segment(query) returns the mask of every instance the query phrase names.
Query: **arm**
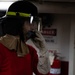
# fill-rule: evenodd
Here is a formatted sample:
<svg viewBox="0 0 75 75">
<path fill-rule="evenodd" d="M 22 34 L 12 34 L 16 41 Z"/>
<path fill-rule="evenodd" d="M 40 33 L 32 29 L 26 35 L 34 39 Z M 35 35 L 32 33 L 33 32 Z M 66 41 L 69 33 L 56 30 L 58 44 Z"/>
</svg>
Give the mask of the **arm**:
<svg viewBox="0 0 75 75">
<path fill-rule="evenodd" d="M 34 48 L 30 46 L 30 51 L 32 62 L 32 66 L 33 72 L 37 75 L 49 75 L 49 73 L 45 74 L 41 73 L 38 69 L 38 56 L 36 50 Z"/>
<path fill-rule="evenodd" d="M 40 54 L 39 59 L 39 60 L 37 68 L 39 72 L 43 74 L 48 75 L 50 70 L 50 64 L 49 60 L 48 51 L 44 51 L 46 52 Z"/>
<path fill-rule="evenodd" d="M 45 75 L 49 73 L 50 67 L 49 54 L 49 53 L 46 47 L 46 43 L 44 38 L 40 32 L 36 31 L 36 35 L 37 37 L 33 39 L 35 40 L 32 40 L 34 44 L 38 49 L 39 50 L 38 57 L 38 61 L 39 59 L 38 64 L 37 68 L 40 73 L 45 74 Z"/>
</svg>

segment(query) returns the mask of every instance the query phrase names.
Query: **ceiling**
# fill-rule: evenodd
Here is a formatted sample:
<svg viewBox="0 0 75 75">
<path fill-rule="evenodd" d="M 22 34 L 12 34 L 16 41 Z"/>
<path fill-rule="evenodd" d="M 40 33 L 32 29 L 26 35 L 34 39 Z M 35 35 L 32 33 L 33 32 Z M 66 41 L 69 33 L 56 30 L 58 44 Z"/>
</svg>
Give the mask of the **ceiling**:
<svg viewBox="0 0 75 75">
<path fill-rule="evenodd" d="M 39 2 L 43 3 L 44 2 L 75 2 L 75 0 L 28 0 L 30 1 Z"/>
</svg>

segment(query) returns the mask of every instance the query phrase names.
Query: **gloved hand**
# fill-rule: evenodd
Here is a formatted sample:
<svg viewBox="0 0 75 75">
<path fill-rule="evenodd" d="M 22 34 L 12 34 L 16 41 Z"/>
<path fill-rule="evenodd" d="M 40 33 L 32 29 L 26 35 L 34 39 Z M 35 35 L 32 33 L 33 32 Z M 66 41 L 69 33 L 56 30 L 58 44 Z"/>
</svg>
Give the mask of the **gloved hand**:
<svg viewBox="0 0 75 75">
<path fill-rule="evenodd" d="M 40 49 L 45 48 L 46 47 L 45 43 L 46 44 L 45 40 L 43 36 L 40 31 L 35 31 L 35 33 L 37 37 L 36 37 L 32 40 L 36 47 Z"/>
<path fill-rule="evenodd" d="M 42 34 L 40 33 L 42 32 L 36 31 L 35 32 L 37 37 L 34 38 L 34 40 L 32 40 L 35 45 L 39 50 L 39 57 L 38 55 L 39 61 L 37 67 L 38 71 L 43 74 L 47 74 L 49 72 L 50 68 L 49 54 L 49 53 L 46 47 L 46 43 L 44 38 Z"/>
</svg>

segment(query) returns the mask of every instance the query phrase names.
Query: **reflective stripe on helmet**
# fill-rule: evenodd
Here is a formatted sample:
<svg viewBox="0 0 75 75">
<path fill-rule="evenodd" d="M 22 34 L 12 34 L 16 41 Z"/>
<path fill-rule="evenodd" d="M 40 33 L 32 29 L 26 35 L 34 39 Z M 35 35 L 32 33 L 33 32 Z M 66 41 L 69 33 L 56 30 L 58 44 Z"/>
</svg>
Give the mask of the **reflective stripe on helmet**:
<svg viewBox="0 0 75 75">
<path fill-rule="evenodd" d="M 17 14 L 22 17 L 30 17 L 31 15 L 31 14 L 18 12 L 7 12 L 8 17 L 9 15 L 16 16 L 17 16 Z"/>
</svg>

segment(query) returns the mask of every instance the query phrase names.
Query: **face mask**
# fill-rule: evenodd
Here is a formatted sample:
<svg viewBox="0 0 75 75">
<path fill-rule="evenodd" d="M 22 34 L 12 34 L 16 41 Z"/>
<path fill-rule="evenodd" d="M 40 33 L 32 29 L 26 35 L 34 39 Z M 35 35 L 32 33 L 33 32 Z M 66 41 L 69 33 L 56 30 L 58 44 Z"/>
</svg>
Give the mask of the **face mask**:
<svg viewBox="0 0 75 75">
<path fill-rule="evenodd" d="M 36 30 L 39 31 L 41 30 L 41 26 L 39 18 L 34 18 L 33 15 L 30 19 L 30 22 L 29 23 L 33 25 L 37 25 L 37 28 L 35 28 L 32 30 L 27 32 L 26 34 L 26 38 L 28 39 L 32 38 L 30 39 L 35 39 L 33 38 L 37 37 L 35 32 Z"/>
</svg>

